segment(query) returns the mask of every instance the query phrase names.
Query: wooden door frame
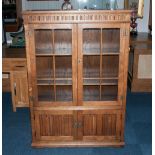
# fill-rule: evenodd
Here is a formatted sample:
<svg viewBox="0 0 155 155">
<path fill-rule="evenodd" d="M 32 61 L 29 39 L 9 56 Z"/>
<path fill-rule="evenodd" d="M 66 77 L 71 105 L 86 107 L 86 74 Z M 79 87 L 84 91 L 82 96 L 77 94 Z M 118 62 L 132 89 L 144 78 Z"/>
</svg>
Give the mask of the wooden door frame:
<svg viewBox="0 0 155 155">
<path fill-rule="evenodd" d="M 123 37 L 122 37 L 124 34 L 124 24 L 122 23 L 116 23 L 112 25 L 111 23 L 102 23 L 98 24 L 78 24 L 78 67 L 77 65 L 78 69 L 78 106 L 94 106 L 97 104 L 95 103 L 100 103 L 100 106 L 118 106 L 122 105 L 123 87 L 122 83 L 124 76 L 123 77 L 124 68 L 122 64 L 123 64 L 124 58 L 124 44 Z M 83 43 L 83 39 L 82 30 L 85 28 L 108 28 L 110 29 L 115 28 L 119 28 L 120 30 L 120 47 L 119 62 L 118 85 L 118 94 L 117 101 L 89 101 L 90 104 L 88 105 L 84 103 L 83 98 L 83 51 L 82 47 Z"/>
<path fill-rule="evenodd" d="M 52 109 L 54 110 L 40 110 L 34 111 L 34 114 L 35 118 L 34 116 L 35 135 L 35 139 L 34 144 L 36 140 L 37 141 L 45 141 L 49 140 L 53 142 L 56 141 L 65 141 L 65 142 L 69 141 L 73 141 L 77 139 L 77 130 L 78 129 L 74 128 L 74 124 L 77 120 L 77 115 L 75 111 L 71 110 L 67 110 L 61 109 L 63 110 L 58 110 Z M 69 114 L 73 116 L 72 128 L 72 132 L 73 136 L 52 136 L 50 135 L 46 136 L 41 135 L 41 126 L 40 117 L 43 113 L 44 114 L 48 116 L 49 115 L 50 117 L 50 115 L 54 116 L 59 115 L 59 116 L 63 115 L 62 116 L 66 114 L 69 115 Z M 48 128 L 49 127 L 48 125 L 50 124 L 47 124 Z M 49 135 L 49 132 L 48 133 Z"/>
<path fill-rule="evenodd" d="M 106 139 L 111 142 L 119 141 L 119 142 L 121 141 L 122 129 L 121 131 L 122 125 L 122 111 L 120 110 L 112 109 L 108 109 L 101 108 L 94 110 L 90 110 L 86 109 L 81 111 L 78 111 L 78 122 L 82 123 L 81 124 L 81 127 L 76 131 L 78 131 L 77 136 L 78 134 L 78 140 L 87 141 L 101 141 L 102 143 L 102 140 Z M 90 115 L 105 114 L 109 114 L 107 115 L 115 114 L 116 116 L 116 127 L 115 125 L 116 132 L 115 130 L 116 134 L 117 135 L 108 136 L 100 135 L 84 136 L 84 125 L 83 116 L 86 114 Z M 97 140 L 92 140 L 95 139 Z"/>
<path fill-rule="evenodd" d="M 72 97 L 73 101 L 72 99 L 71 105 L 69 102 L 63 102 L 64 103 L 63 106 L 76 106 L 77 104 L 77 61 L 77 39 L 76 41 L 77 35 L 77 25 L 75 24 L 33 24 L 35 25 L 30 25 L 28 29 L 31 30 L 31 37 L 29 38 L 31 41 L 31 49 L 28 49 L 27 55 L 30 55 L 26 57 L 29 59 L 31 59 L 31 62 L 30 60 L 29 64 L 31 67 L 29 67 L 29 72 L 31 76 L 31 78 L 33 82 L 31 89 L 34 88 L 35 91 L 34 92 L 32 96 L 34 101 L 34 105 L 42 107 L 42 104 L 39 104 L 38 97 L 38 93 L 36 77 L 36 64 L 35 47 L 35 30 L 40 29 L 44 30 L 45 29 L 50 29 L 48 30 L 55 29 L 71 29 L 72 31 L 72 95 L 73 93 Z M 43 107 L 56 106 L 62 106 L 62 102 L 45 102 L 44 103 Z M 33 68 L 33 77 L 31 73 L 31 71 Z M 31 54 L 31 58 L 30 56 Z"/>
</svg>

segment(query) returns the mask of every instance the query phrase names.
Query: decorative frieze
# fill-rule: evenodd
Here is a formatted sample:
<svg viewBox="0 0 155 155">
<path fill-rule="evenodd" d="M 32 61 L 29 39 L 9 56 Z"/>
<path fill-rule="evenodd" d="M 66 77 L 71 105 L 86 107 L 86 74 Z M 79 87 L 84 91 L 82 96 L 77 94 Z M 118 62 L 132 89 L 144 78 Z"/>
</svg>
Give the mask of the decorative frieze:
<svg viewBox="0 0 155 155">
<path fill-rule="evenodd" d="M 124 11 L 85 11 L 87 12 L 81 11 L 60 11 L 49 11 L 41 12 L 40 10 L 40 14 L 38 11 L 31 11 L 31 14 L 27 13 L 29 12 L 24 12 L 23 15 L 25 25 L 27 23 L 45 23 L 76 23 L 83 22 L 81 23 L 88 22 L 103 22 L 107 21 L 112 22 L 129 22 L 130 20 L 130 11 L 126 12 L 128 11 L 122 12 Z"/>
</svg>

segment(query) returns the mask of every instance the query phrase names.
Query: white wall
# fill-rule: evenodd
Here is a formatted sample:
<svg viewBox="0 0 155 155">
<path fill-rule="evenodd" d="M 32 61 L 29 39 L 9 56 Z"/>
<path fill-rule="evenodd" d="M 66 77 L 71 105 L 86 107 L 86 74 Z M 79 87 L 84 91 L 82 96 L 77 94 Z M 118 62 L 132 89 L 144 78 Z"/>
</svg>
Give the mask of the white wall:
<svg viewBox="0 0 155 155">
<path fill-rule="evenodd" d="M 138 32 L 148 32 L 148 28 L 149 16 L 150 0 L 144 0 L 144 14 L 143 19 L 139 19 L 137 20 L 138 26 Z"/>
<path fill-rule="evenodd" d="M 22 0 L 22 9 L 25 10 L 43 10 L 47 9 L 45 10 L 56 9 L 60 9 L 62 4 L 64 1 L 65 0 L 53 1 L 32 1 Z M 88 8 L 93 6 L 90 4 L 97 4 L 97 7 L 100 8 L 107 6 L 105 4 L 109 1 L 107 0 L 87 0 L 86 2 L 83 0 L 71 0 L 71 2 L 73 6 L 74 9 L 80 8 L 84 8 L 84 7 L 86 4 Z M 117 0 L 118 2 L 118 6 L 121 10 L 123 8 L 124 4 L 124 0 Z"/>
<path fill-rule="evenodd" d="M 63 0 L 55 1 L 32 1 L 22 0 L 22 10 L 45 10 L 56 9 L 60 8 L 59 9 L 61 8 L 61 4 L 63 3 Z"/>
<path fill-rule="evenodd" d="M 49 9 L 47 10 L 54 9 L 60 9 L 63 2 L 63 0 L 55 1 L 32 1 L 22 0 L 22 10 L 45 10 Z M 139 19 L 137 20 L 138 26 L 138 32 L 148 32 L 148 28 L 149 12 L 150 0 L 144 0 L 144 15 L 143 19 Z M 79 8 L 79 4 L 78 4 L 77 0 L 71 0 L 71 2 L 74 8 L 75 9 Z M 124 5 L 123 1 L 125 0 L 117 0 L 118 4 L 118 6 L 121 10 L 122 9 Z M 89 0 L 89 6 L 92 3 L 99 3 L 102 1 L 100 0 Z M 81 1 L 85 2 L 83 0 L 80 1 L 83 2 Z M 84 5 L 83 3 L 82 8 Z M 106 3 L 107 0 L 105 0 Z"/>
</svg>

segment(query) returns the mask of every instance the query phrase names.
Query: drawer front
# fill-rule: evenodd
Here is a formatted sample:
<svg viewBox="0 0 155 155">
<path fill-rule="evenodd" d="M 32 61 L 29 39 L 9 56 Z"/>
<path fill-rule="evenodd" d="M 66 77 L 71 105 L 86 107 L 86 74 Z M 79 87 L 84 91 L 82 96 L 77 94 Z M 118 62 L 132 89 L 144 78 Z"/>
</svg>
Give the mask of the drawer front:
<svg viewBox="0 0 155 155">
<path fill-rule="evenodd" d="M 2 60 L 2 71 L 4 72 L 17 71 L 26 70 L 27 67 L 26 63 L 26 59 L 23 58 L 21 59 L 5 58 Z"/>
</svg>

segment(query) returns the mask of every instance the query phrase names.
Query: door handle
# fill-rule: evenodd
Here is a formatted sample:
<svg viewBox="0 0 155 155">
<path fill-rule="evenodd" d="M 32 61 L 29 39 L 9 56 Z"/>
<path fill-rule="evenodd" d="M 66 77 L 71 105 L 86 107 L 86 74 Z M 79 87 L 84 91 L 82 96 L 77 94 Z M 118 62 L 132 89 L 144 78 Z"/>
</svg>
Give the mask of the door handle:
<svg viewBox="0 0 155 155">
<path fill-rule="evenodd" d="M 74 122 L 73 124 L 73 128 L 82 128 L 82 123 L 80 122 Z"/>
<path fill-rule="evenodd" d="M 73 128 L 78 128 L 78 122 L 74 122 L 73 124 Z"/>
<path fill-rule="evenodd" d="M 82 126 L 82 122 L 79 122 L 78 124 L 78 128 L 82 128 L 83 124 Z"/>
</svg>

